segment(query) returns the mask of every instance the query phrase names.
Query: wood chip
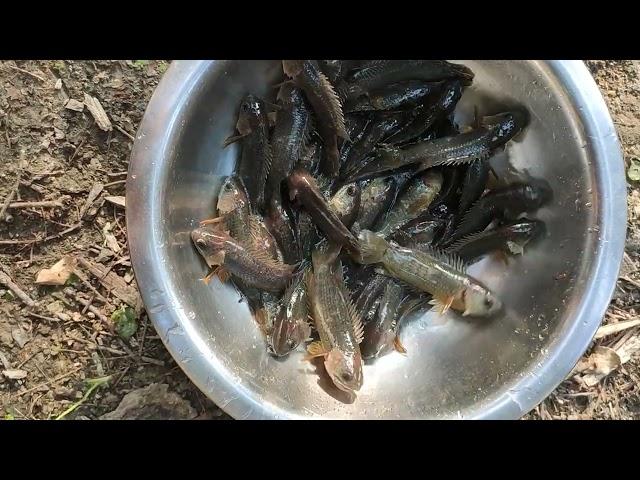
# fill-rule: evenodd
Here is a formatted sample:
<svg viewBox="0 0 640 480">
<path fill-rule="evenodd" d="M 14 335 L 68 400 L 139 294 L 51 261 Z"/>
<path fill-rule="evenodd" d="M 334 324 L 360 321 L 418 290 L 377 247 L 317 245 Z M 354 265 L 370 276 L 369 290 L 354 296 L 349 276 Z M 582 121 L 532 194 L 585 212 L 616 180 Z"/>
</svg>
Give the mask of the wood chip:
<svg viewBox="0 0 640 480">
<path fill-rule="evenodd" d="M 125 205 L 126 201 L 124 196 L 107 196 L 106 195 L 105 200 L 115 205 L 125 208 Z"/>
<path fill-rule="evenodd" d="M 11 369 L 7 370 L 3 370 L 2 373 L 5 377 L 13 380 L 24 379 L 28 374 L 28 372 L 23 370 L 14 369 Z"/>
<path fill-rule="evenodd" d="M 60 90 L 62 87 L 62 80 L 60 77 L 56 82 L 54 86 L 54 87 L 56 90 Z"/>
<path fill-rule="evenodd" d="M 124 279 L 114 272 L 110 272 L 105 275 L 107 268 L 102 265 L 80 257 L 78 260 L 79 265 L 86 269 L 93 275 L 109 290 L 118 298 L 134 308 L 138 308 L 140 303 L 137 289 L 133 286 L 127 284 Z"/>
<path fill-rule="evenodd" d="M 85 104 L 74 99 L 69 99 L 65 106 L 65 108 L 71 110 L 79 112 L 83 112 Z"/>
<path fill-rule="evenodd" d="M 601 326 L 595 334 L 594 339 L 600 339 L 605 337 L 634 327 L 640 325 L 640 318 L 635 320 L 630 320 Z"/>
<path fill-rule="evenodd" d="M 35 283 L 43 285 L 64 285 L 72 274 L 77 264 L 77 260 L 72 256 L 65 256 L 50 268 L 41 270 L 37 275 Z"/>
<path fill-rule="evenodd" d="M 107 115 L 99 101 L 95 98 L 85 93 L 84 96 L 84 103 L 87 108 L 91 114 L 94 118 L 98 127 L 104 131 L 112 131 L 113 129 L 112 125 Z"/>
</svg>

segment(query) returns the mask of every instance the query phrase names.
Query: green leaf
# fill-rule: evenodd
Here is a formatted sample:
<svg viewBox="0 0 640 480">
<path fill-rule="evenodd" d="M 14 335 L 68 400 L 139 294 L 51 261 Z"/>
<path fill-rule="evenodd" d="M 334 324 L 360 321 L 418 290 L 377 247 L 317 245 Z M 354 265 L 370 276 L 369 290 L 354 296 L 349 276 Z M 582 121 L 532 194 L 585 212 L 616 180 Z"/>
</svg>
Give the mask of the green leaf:
<svg viewBox="0 0 640 480">
<path fill-rule="evenodd" d="M 112 321 L 114 322 L 116 331 L 122 338 L 127 339 L 134 335 L 138 326 L 135 311 L 130 307 L 124 307 L 124 306 L 114 312 L 111 316 Z"/>
<path fill-rule="evenodd" d="M 134 60 L 133 63 L 134 68 L 141 69 L 145 67 L 149 62 L 149 60 Z"/>
<path fill-rule="evenodd" d="M 627 173 L 629 180 L 634 181 L 640 181 L 640 161 L 636 158 L 631 158 L 630 161 L 630 165 Z"/>
<path fill-rule="evenodd" d="M 4 420 L 15 420 L 14 414 L 7 412 L 4 417 Z"/>
</svg>

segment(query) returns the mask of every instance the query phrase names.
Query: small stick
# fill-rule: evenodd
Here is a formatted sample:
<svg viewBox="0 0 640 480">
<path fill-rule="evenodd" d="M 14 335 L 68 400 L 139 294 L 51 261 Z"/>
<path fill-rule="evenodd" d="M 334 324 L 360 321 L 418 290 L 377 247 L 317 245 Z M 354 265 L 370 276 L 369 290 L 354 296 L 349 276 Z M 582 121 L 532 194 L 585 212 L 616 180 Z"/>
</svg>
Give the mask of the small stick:
<svg viewBox="0 0 640 480">
<path fill-rule="evenodd" d="M 122 184 L 126 183 L 126 179 L 122 180 L 119 180 L 108 183 L 103 185 L 105 187 L 113 186 L 115 185 Z"/>
<path fill-rule="evenodd" d="M 15 293 L 18 298 L 29 307 L 35 306 L 36 302 L 32 299 L 16 284 L 13 281 L 10 276 L 0 269 L 0 282 L 6 286 Z"/>
<path fill-rule="evenodd" d="M 630 278 L 625 276 L 621 276 L 620 279 L 625 281 L 636 287 L 636 288 L 640 288 L 640 282 L 634 280 Z"/>
<path fill-rule="evenodd" d="M 117 125 L 114 125 L 117 130 L 127 137 L 132 141 L 135 141 L 135 138 L 125 130 L 116 124 Z"/>
<path fill-rule="evenodd" d="M 129 173 L 126 171 L 123 171 L 119 172 L 106 172 L 107 176 L 111 177 L 115 177 L 127 175 Z"/>
<path fill-rule="evenodd" d="M 55 322 L 60 322 L 61 320 L 56 318 L 45 316 L 31 312 L 27 312 L 26 315 L 34 317 L 40 319 Z"/>
<path fill-rule="evenodd" d="M 62 203 L 58 200 L 51 200 L 47 201 L 22 202 L 14 202 L 9 204 L 8 208 L 14 209 L 29 208 L 37 208 L 39 207 L 44 208 L 48 208 L 63 207 Z"/>
<path fill-rule="evenodd" d="M 75 299 L 84 306 L 89 305 L 89 310 L 93 313 L 106 325 L 107 325 L 110 331 L 113 331 L 114 327 L 107 317 L 98 309 L 92 305 L 90 305 L 88 301 L 83 299 L 76 293 Z"/>
<path fill-rule="evenodd" d="M 16 182 L 14 186 L 5 199 L 0 210 L 0 220 L 4 220 L 6 212 L 9 207 L 13 199 L 17 193 L 20 185 L 20 179 L 21 175 L 19 174 Z"/>
<path fill-rule="evenodd" d="M 63 379 L 72 375 L 82 369 L 84 367 L 79 367 L 71 371 L 53 378 L 52 380 L 42 383 L 24 391 L 18 392 L 17 396 L 21 396 L 26 394 L 37 390 L 45 386 L 56 383 Z"/>
<path fill-rule="evenodd" d="M 622 321 L 620 322 L 601 326 L 597 331 L 593 339 L 599 339 L 634 327 L 640 325 L 640 318 L 635 320 Z"/>
<path fill-rule="evenodd" d="M 28 75 L 39 80 L 46 83 L 46 79 L 34 73 L 28 71 L 19 67 L 11 65 L 8 65 L 9 67 L 10 68 Z"/>
</svg>

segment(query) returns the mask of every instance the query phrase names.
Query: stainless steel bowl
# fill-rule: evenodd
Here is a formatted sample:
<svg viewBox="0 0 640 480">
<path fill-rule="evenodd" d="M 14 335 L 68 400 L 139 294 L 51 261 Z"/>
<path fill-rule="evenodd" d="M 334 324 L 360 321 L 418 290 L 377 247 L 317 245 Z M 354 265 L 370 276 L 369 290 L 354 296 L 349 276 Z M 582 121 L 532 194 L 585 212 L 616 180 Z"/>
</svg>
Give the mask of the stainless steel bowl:
<svg viewBox="0 0 640 480">
<path fill-rule="evenodd" d="M 233 171 L 238 146 L 221 149 L 224 138 L 232 133 L 240 98 L 246 93 L 266 94 L 282 71 L 278 61 L 180 61 L 172 64 L 154 93 L 136 137 L 127 182 L 127 220 L 132 261 L 147 312 L 169 351 L 195 384 L 232 417 L 243 419 L 306 418 L 368 418 L 373 419 L 420 418 L 489 418 L 516 419 L 534 407 L 562 381 L 591 342 L 612 294 L 622 257 L 626 225 L 626 188 L 621 153 L 615 130 L 598 88 L 581 61 L 463 61 L 477 74 L 472 88 L 464 94 L 456 113 L 462 121 L 471 116 L 475 104 L 482 114 L 491 114 L 514 104 L 527 105 L 532 121 L 524 136 L 493 161 L 507 179 L 516 171 L 549 180 L 554 192 L 554 201 L 536 215 L 547 223 L 548 236 L 506 267 L 490 260 L 477 265 L 472 272 L 496 291 L 507 305 L 505 316 L 481 323 L 453 317 L 444 324 L 435 324 L 431 313 L 414 318 L 402 331 L 402 340 L 408 351 L 407 357 L 394 353 L 364 367 L 364 385 L 356 401 L 348 405 L 327 394 L 315 369 L 296 352 L 283 361 L 270 357 L 246 305 L 232 287 L 213 280 L 208 286 L 199 280 L 207 272 L 188 235 L 200 219 L 212 217 L 220 181 Z"/>
</svg>

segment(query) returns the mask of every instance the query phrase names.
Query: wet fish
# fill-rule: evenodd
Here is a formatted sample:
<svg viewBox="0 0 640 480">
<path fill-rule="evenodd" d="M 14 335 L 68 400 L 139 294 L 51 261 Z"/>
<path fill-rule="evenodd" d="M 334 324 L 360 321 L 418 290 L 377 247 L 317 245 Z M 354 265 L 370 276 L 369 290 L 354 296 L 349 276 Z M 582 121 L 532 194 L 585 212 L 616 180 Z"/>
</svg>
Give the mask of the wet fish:
<svg viewBox="0 0 640 480">
<path fill-rule="evenodd" d="M 283 259 L 285 263 L 292 264 L 298 263 L 302 258 L 298 235 L 296 230 L 292 212 L 283 205 L 282 199 L 279 195 L 271 198 L 267 212 L 267 216 L 265 219 L 266 226 L 273 236 L 282 254 Z"/>
<path fill-rule="evenodd" d="M 359 183 L 350 183 L 340 188 L 330 199 L 328 203 L 329 207 L 338 215 L 338 217 L 345 227 L 350 228 L 354 222 L 359 211 L 361 203 L 361 189 Z"/>
<path fill-rule="evenodd" d="M 362 340 L 363 328 L 361 320 L 352 302 L 343 280 L 341 263 L 336 259 L 340 249 L 331 248 L 326 251 L 315 250 L 312 254 L 313 274 L 308 277 L 308 291 L 312 316 L 321 340 L 308 345 L 309 357 L 323 357 L 325 369 L 335 385 L 341 390 L 352 394 L 360 389 L 363 383 L 362 360 L 359 344 Z"/>
<path fill-rule="evenodd" d="M 286 289 L 272 327 L 269 342 L 269 346 L 272 353 L 276 356 L 285 356 L 309 338 L 311 333 L 311 329 L 309 321 L 308 297 L 306 283 L 306 276 L 310 274 L 310 265 L 296 274 L 290 285 Z"/>
<path fill-rule="evenodd" d="M 473 204 L 464 215 L 452 236 L 443 245 L 449 246 L 455 241 L 467 236 L 484 230 L 494 219 L 499 218 L 515 219 L 521 214 L 535 211 L 552 199 L 552 192 L 548 184 L 544 181 L 533 179 L 526 183 L 515 183 L 509 186 L 488 193 Z"/>
<path fill-rule="evenodd" d="M 400 83 L 389 85 L 361 97 L 345 105 L 344 112 L 358 112 L 383 111 L 405 109 L 416 106 L 423 99 L 433 93 L 436 89 L 442 86 L 438 83 L 429 83 L 422 81 L 409 81 Z"/>
<path fill-rule="evenodd" d="M 434 250 L 429 253 L 399 246 L 389 242 L 374 232 L 364 230 L 357 236 L 360 243 L 360 254 L 356 259 L 364 264 L 381 263 L 385 273 L 419 290 L 432 294 L 434 298 L 434 304 L 442 314 L 450 308 L 460 312 L 463 316 L 480 317 L 490 317 L 502 309 L 502 302 L 486 286 L 465 273 L 465 267 L 460 259 L 442 252 Z"/>
<path fill-rule="evenodd" d="M 492 117 L 491 122 L 471 131 L 457 135 L 414 144 L 401 148 L 389 147 L 377 149 L 373 159 L 356 173 L 346 178 L 347 182 L 381 175 L 398 168 L 409 165 L 416 165 L 418 171 L 441 165 L 458 165 L 487 159 L 495 149 L 505 144 L 520 132 L 526 125 L 528 121 L 528 115 L 522 111 L 514 111 L 505 113 Z"/>
<path fill-rule="evenodd" d="M 352 99 L 366 93 L 393 83 L 411 80 L 421 80 L 429 82 L 452 79 L 461 79 L 465 85 L 470 85 L 474 76 L 473 72 L 468 68 L 462 65 L 454 64 L 440 60 L 382 60 L 374 63 L 353 73 L 350 77 L 348 82 L 342 82 L 338 89 L 342 99 Z"/>
<path fill-rule="evenodd" d="M 361 205 L 356 219 L 354 224 L 359 229 L 371 229 L 375 221 L 382 213 L 387 211 L 394 199 L 398 181 L 392 176 L 387 177 L 379 177 L 366 182 L 362 188 L 361 193 Z"/>
<path fill-rule="evenodd" d="M 403 192 L 400 193 L 396 202 L 385 218 L 384 221 L 377 230 L 378 233 L 385 237 L 390 235 L 410 221 L 418 217 L 421 213 L 425 211 L 438 194 L 441 187 L 443 178 L 441 172 L 436 170 L 429 170 L 417 176 L 409 182 Z"/>
<path fill-rule="evenodd" d="M 271 140 L 273 157 L 265 188 L 265 201 L 267 205 L 274 196 L 279 197 L 281 185 L 299 160 L 303 153 L 303 149 L 310 130 L 311 116 L 305 103 L 304 96 L 301 90 L 289 84 L 284 84 L 279 91 L 278 98 L 280 109 L 277 113 L 277 117 Z"/>
<path fill-rule="evenodd" d="M 487 162 L 478 160 L 473 162 L 468 165 L 463 178 L 459 206 L 459 211 L 463 214 L 481 197 L 486 187 L 489 176 L 489 166 Z"/>
<path fill-rule="evenodd" d="M 305 145 L 304 145 L 298 162 L 296 166 L 304 169 L 314 174 L 318 173 L 320 162 L 323 156 L 323 148 L 320 142 L 313 141 L 314 136 L 313 132 L 310 136 L 311 140 Z"/>
<path fill-rule="evenodd" d="M 387 139 L 387 143 L 398 144 L 409 142 L 419 137 L 429 130 L 442 118 L 452 113 L 461 97 L 464 87 L 462 81 L 455 80 L 446 84 L 436 99 L 432 102 L 426 101 L 421 105 L 410 124 L 400 131 Z"/>
<path fill-rule="evenodd" d="M 289 191 L 291 200 L 297 199 L 301 203 L 312 218 L 316 226 L 326 235 L 329 240 L 344 246 L 351 251 L 356 250 L 358 243 L 354 236 L 342 222 L 334 210 L 330 208 L 329 204 L 320 190 L 316 181 L 308 172 L 301 169 L 295 169 L 288 179 Z"/>
<path fill-rule="evenodd" d="M 389 238 L 403 246 L 409 246 L 414 243 L 427 244 L 433 244 L 445 227 L 445 221 L 441 219 L 433 218 L 426 211 L 426 215 L 422 215 L 406 224 L 393 234 Z"/>
<path fill-rule="evenodd" d="M 267 112 L 263 101 L 255 95 L 249 94 L 242 100 L 236 128 L 239 133 L 234 139 L 241 140 L 242 152 L 237 172 L 246 187 L 252 207 L 261 211 L 264 206 L 264 192 L 265 186 L 273 158 L 271 146 L 269 139 L 269 121 Z M 234 140 L 229 139 L 225 142 L 225 146 Z"/>
<path fill-rule="evenodd" d="M 276 261 L 267 254 L 252 247 L 242 245 L 228 234 L 220 229 L 205 227 L 193 229 L 191 236 L 196 248 L 210 267 L 222 267 L 229 273 L 238 278 L 247 286 L 271 292 L 281 292 L 291 280 L 294 270 L 294 266 Z"/>
<path fill-rule="evenodd" d="M 402 353 L 406 352 L 397 339 L 396 330 L 399 308 L 404 296 L 404 291 L 403 287 L 391 279 L 386 284 L 375 315 L 374 319 L 364 325 L 364 335 L 363 340 L 360 346 L 363 358 L 368 359 L 376 358 L 386 353 L 395 348 Z"/>
<path fill-rule="evenodd" d="M 313 60 L 283 60 L 283 68 L 286 75 L 293 80 L 296 85 L 304 91 L 317 117 L 317 129 L 324 142 L 325 154 L 323 172 L 332 178 L 338 174 L 339 164 L 338 138 L 349 140 L 345 125 L 341 102 L 332 85 L 325 75 L 321 72 L 317 62 Z"/>
<path fill-rule="evenodd" d="M 390 277 L 376 273 L 374 273 L 369 279 L 362 289 L 360 290 L 355 298 L 355 305 L 362 318 L 365 323 L 371 320 L 375 314 L 381 297 L 387 284 L 392 280 Z"/>
<path fill-rule="evenodd" d="M 457 241 L 447 249 L 447 251 L 459 255 L 464 261 L 471 262 L 480 259 L 481 257 L 494 251 L 499 251 L 513 255 L 522 255 L 525 247 L 528 243 L 544 234 L 546 230 L 544 222 L 537 220 L 522 219 L 510 224 L 505 225 L 494 229 L 481 232 L 464 237 Z"/>
</svg>

